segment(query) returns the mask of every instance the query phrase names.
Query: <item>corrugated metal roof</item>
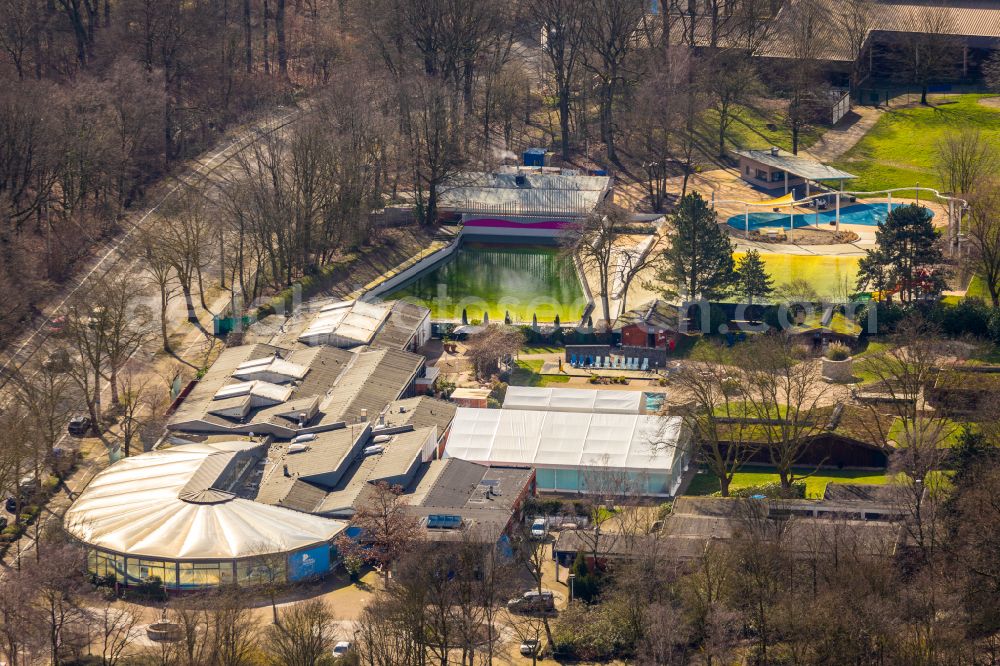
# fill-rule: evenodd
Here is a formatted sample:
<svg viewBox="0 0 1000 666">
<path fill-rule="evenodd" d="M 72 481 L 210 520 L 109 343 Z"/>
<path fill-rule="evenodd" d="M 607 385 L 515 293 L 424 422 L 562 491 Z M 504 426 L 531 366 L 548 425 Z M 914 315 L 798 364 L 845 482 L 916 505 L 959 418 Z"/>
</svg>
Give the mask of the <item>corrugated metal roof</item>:
<svg viewBox="0 0 1000 666">
<path fill-rule="evenodd" d="M 442 209 L 469 212 L 491 213 L 506 209 L 523 214 L 568 214 L 585 215 L 594 210 L 610 186 L 610 177 L 531 173 L 494 173 L 473 172 L 460 174 L 441 187 L 439 194 L 439 205 Z"/>
<path fill-rule="evenodd" d="M 828 180 L 853 179 L 857 176 L 828 166 L 814 160 L 794 155 L 784 150 L 738 150 L 733 152 L 741 156 L 771 167 L 781 169 L 791 174 L 810 180 Z"/>
</svg>

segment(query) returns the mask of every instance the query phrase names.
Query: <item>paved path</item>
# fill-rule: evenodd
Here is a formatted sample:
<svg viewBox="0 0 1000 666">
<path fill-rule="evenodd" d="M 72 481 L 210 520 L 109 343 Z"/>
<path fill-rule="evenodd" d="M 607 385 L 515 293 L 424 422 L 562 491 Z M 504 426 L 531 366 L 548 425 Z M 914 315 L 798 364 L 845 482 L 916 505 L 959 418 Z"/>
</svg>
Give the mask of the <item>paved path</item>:
<svg viewBox="0 0 1000 666">
<path fill-rule="evenodd" d="M 836 160 L 858 143 L 861 139 L 877 122 L 884 111 L 873 107 L 860 106 L 854 108 L 835 126 L 824 133 L 814 145 L 804 152 L 805 155 L 822 162 L 826 162 Z"/>
</svg>

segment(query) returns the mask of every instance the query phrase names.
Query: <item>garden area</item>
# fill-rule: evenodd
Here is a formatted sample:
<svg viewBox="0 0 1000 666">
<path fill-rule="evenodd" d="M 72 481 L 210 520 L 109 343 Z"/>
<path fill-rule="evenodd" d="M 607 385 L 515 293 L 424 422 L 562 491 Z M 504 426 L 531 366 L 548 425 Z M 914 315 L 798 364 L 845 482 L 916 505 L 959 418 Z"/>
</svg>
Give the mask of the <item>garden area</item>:
<svg viewBox="0 0 1000 666">
<path fill-rule="evenodd" d="M 887 484 L 889 479 L 884 472 L 861 470 L 819 470 L 795 469 L 795 473 L 803 476 L 801 480 L 805 485 L 805 497 L 809 499 L 821 499 L 829 483 L 873 484 Z M 730 488 L 732 494 L 744 494 L 742 491 L 763 489 L 781 484 L 779 476 L 774 468 L 760 467 L 762 468 L 748 468 L 736 473 Z M 694 477 L 685 494 L 693 496 L 709 496 L 717 493 L 719 489 L 719 479 L 714 474 L 703 471 Z"/>
</svg>

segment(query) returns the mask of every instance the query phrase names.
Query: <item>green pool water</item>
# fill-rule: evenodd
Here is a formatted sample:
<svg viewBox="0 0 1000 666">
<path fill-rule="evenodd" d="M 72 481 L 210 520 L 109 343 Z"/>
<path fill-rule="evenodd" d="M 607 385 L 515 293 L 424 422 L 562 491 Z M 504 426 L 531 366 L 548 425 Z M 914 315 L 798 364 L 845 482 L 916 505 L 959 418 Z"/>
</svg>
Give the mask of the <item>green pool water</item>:
<svg viewBox="0 0 1000 666">
<path fill-rule="evenodd" d="M 848 293 L 853 293 L 858 270 L 859 257 L 802 255 L 761 253 L 766 269 L 773 279 L 775 287 L 779 290 L 794 280 L 806 280 L 820 298 L 836 298 Z M 738 259 L 743 253 L 734 253 L 734 258 Z"/>
<path fill-rule="evenodd" d="M 430 308 L 432 319 L 460 321 L 463 309 L 467 311 L 469 321 L 482 320 L 484 312 L 488 312 L 491 321 L 502 321 L 507 311 L 515 322 L 530 323 L 534 314 L 542 322 L 552 322 L 557 314 L 563 323 L 578 321 L 587 303 L 572 259 L 562 255 L 558 247 L 552 246 L 473 242 L 466 241 L 448 258 L 399 288 L 384 295 L 386 299 L 401 298 Z"/>
</svg>

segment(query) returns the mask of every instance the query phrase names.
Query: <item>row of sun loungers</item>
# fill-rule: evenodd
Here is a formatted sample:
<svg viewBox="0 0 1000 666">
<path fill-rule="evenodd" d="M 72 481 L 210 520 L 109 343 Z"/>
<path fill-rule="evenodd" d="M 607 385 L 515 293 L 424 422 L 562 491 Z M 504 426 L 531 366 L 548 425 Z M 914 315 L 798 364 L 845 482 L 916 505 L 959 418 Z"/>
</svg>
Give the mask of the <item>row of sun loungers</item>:
<svg viewBox="0 0 1000 666">
<path fill-rule="evenodd" d="M 588 369 L 606 369 L 640 371 L 649 371 L 649 358 L 613 356 L 596 356 L 598 357 L 570 355 L 570 365 L 575 368 Z"/>
</svg>

